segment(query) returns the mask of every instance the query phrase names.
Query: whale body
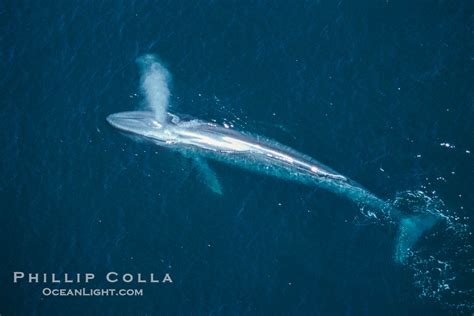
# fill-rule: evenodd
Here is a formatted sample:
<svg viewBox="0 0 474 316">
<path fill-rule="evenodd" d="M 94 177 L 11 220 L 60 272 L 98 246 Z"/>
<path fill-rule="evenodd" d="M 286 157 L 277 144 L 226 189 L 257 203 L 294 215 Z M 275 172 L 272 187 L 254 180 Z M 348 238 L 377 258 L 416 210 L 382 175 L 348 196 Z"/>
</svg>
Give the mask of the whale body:
<svg viewBox="0 0 474 316">
<path fill-rule="evenodd" d="M 216 175 L 207 163 L 207 159 L 218 161 L 251 171 L 301 183 L 321 187 L 352 200 L 361 206 L 370 206 L 375 216 L 388 217 L 394 220 L 399 220 L 401 225 L 397 243 L 395 257 L 398 262 L 403 262 L 407 256 L 410 249 L 422 234 L 436 223 L 436 219 L 429 215 L 419 215 L 404 217 L 401 212 L 362 187 L 361 185 L 308 156 L 277 142 L 258 135 L 253 135 L 213 123 L 195 119 L 183 121 L 175 114 L 167 113 L 167 118 L 165 122 L 158 122 L 153 112 L 147 111 L 130 111 L 112 114 L 107 117 L 108 123 L 118 129 L 155 144 L 178 152 L 194 161 L 211 190 L 218 194 L 222 194 L 222 188 Z"/>
<path fill-rule="evenodd" d="M 260 136 L 242 132 L 213 123 L 197 120 L 181 121 L 177 115 L 168 113 L 168 120 L 166 124 L 162 124 L 155 119 L 154 113 L 146 111 L 132 111 L 113 114 L 108 116 L 107 120 L 111 125 L 120 130 L 134 135 L 156 144 L 179 152 L 188 157 L 199 159 L 199 163 L 203 164 L 204 160 L 198 158 L 208 158 L 249 170 L 283 179 L 295 181 L 306 184 L 315 184 L 363 203 L 381 208 L 389 208 L 388 204 L 367 191 L 355 182 L 312 158 L 275 141 Z"/>
</svg>

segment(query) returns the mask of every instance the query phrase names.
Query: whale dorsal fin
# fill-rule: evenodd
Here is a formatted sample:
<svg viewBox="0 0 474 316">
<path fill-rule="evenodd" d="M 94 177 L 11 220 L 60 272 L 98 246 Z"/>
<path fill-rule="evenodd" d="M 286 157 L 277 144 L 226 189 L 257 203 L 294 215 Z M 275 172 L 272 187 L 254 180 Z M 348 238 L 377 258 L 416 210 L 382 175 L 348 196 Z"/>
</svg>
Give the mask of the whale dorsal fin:
<svg viewBox="0 0 474 316">
<path fill-rule="evenodd" d="M 202 179 L 212 192 L 221 195 L 223 194 L 222 189 L 220 182 L 217 177 L 216 173 L 210 168 L 206 160 L 205 160 L 201 158 L 193 158 L 194 163 Z"/>
</svg>

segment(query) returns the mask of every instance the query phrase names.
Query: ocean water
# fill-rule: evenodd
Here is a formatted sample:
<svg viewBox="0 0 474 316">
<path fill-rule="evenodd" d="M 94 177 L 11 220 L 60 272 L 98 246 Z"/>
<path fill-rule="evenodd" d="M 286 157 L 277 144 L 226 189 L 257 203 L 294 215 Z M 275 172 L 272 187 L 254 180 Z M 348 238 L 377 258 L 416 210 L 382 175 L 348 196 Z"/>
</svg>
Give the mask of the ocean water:
<svg viewBox="0 0 474 316">
<path fill-rule="evenodd" d="M 472 246 L 474 163 L 474 4 L 470 1 L 260 1 L 252 2 L 230 1 L 81 1 L 4 1 L 0 3 L 0 105 L 0 190 L 1 214 L 0 315 L 362 315 L 469 314 L 473 313 L 474 253 Z M 172 75 L 170 110 L 273 138 L 311 156 L 361 184 L 375 194 L 408 213 L 432 212 L 444 219 L 423 237 L 402 265 L 393 261 L 398 226 L 328 191 L 248 172 L 211 161 L 225 191 L 220 197 L 209 190 L 190 161 L 173 152 L 122 136 L 104 121 L 108 114 L 145 107 L 136 59 L 145 54 L 157 54 Z M 141 297 L 59 297 L 42 295 L 42 288 L 71 287 L 67 285 L 13 282 L 13 271 L 45 273 L 96 273 L 94 284 L 73 284 L 72 288 L 143 288 Z M 171 275 L 172 284 L 108 284 L 101 276 L 108 272 Z"/>
</svg>

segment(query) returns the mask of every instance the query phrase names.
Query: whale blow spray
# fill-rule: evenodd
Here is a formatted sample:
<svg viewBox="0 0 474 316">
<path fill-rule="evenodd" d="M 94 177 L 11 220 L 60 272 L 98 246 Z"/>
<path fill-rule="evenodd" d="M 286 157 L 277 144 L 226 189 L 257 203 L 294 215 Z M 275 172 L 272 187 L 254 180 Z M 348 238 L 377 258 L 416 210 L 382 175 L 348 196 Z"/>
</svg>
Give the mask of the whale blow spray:
<svg viewBox="0 0 474 316">
<path fill-rule="evenodd" d="M 156 121 L 162 123 L 166 121 L 167 117 L 167 110 L 169 105 L 170 93 L 169 87 L 171 80 L 171 76 L 167 69 L 162 65 L 157 57 L 153 55 L 146 55 L 136 59 L 141 69 L 141 90 L 145 97 L 147 107 L 154 113 Z"/>
</svg>

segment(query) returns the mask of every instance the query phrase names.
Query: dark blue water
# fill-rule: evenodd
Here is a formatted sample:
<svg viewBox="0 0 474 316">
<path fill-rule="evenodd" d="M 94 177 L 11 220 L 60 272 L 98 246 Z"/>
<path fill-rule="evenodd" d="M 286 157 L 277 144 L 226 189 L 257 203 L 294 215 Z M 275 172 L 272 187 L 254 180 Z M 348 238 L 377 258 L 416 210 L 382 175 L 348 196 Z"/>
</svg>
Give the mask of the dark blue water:
<svg viewBox="0 0 474 316">
<path fill-rule="evenodd" d="M 0 180 L 1 218 L 0 315 L 61 315 L 65 314 L 110 315 L 231 315 L 236 314 L 359 315 L 471 314 L 474 305 L 472 240 L 474 120 L 474 6 L 471 1 L 358 1 L 270 2 L 112 1 L 55 2 L 7 1 L 0 3 L 1 79 Z M 421 240 L 405 265 L 393 262 L 397 225 L 374 218 L 349 201 L 326 191 L 211 163 L 224 187 L 224 196 L 212 194 L 189 161 L 175 153 L 128 139 L 106 124 L 106 115 L 142 107 L 136 58 L 147 53 L 159 55 L 173 75 L 172 111 L 234 124 L 235 128 L 265 135 L 308 154 L 358 182 L 382 198 L 391 200 L 402 209 L 439 213 L 445 219 Z M 45 284 L 12 283 L 13 271 L 57 273 L 95 273 L 98 279 L 87 288 L 144 288 L 143 297 L 43 297 L 42 293 Z M 173 284 L 107 284 L 101 276 L 110 271 L 163 275 L 170 272 Z"/>
</svg>

